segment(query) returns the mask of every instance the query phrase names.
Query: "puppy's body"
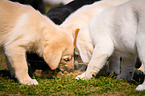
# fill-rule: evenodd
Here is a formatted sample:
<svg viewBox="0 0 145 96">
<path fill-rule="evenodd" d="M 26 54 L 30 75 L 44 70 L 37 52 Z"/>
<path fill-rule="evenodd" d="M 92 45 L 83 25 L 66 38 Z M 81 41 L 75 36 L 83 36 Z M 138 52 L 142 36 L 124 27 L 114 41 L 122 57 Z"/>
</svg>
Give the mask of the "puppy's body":
<svg viewBox="0 0 145 96">
<path fill-rule="evenodd" d="M 59 24 L 59 25 L 72 13 L 81 7 L 85 5 L 94 3 L 94 2 L 98 0 L 73 0 L 73 1 L 63 6 L 58 7 L 54 7 L 50 9 L 47 13 L 47 15 L 51 20 L 55 22 L 55 24 Z"/>
<path fill-rule="evenodd" d="M 89 23 L 92 18 L 97 14 L 98 14 L 104 10 L 106 8 L 110 6 L 118 5 L 123 3 L 129 0 L 101 0 L 103 1 L 99 1 L 89 5 L 86 5 L 80 8 L 69 16 L 60 26 L 65 27 L 67 28 L 68 26 L 68 30 L 73 30 L 69 32 L 71 33 L 69 34 L 74 34 L 74 30 L 75 30 Z M 70 24 L 71 26 L 71 27 L 69 26 Z"/>
<path fill-rule="evenodd" d="M 118 5 L 123 3 L 129 0 L 101 0 L 103 1 L 99 1 L 89 5 L 86 5 L 80 8 L 69 16 L 60 26 L 61 27 L 66 28 L 66 29 L 70 34 L 71 35 L 75 36 L 74 35 L 75 31 L 78 29 L 82 29 L 81 27 L 85 26 L 84 27 L 85 29 L 88 28 L 86 24 L 88 24 L 91 19 L 96 15 L 103 11 L 105 9 L 110 6 Z M 82 63 L 82 60 L 80 60 L 80 56 L 78 56 L 80 55 L 76 56 L 75 61 L 76 63 Z M 85 38 L 85 37 L 89 36 L 85 33 L 87 32 L 83 32 L 81 35 L 79 35 L 82 39 L 83 35 L 84 37 L 84 39 L 88 39 L 89 38 Z M 82 42 L 81 46 L 85 48 L 87 48 L 85 44 L 87 40 L 82 40 Z M 80 70 L 85 70 L 86 66 L 86 65 L 83 64 L 83 69 Z M 75 53 L 78 54 L 77 50 Z M 84 62 L 87 64 L 88 64 L 88 62 Z M 113 66 L 113 70 L 114 68 L 116 66 Z M 116 63 L 117 62 L 113 62 L 111 63 Z M 120 73 L 118 72 L 114 71 L 117 73 Z M 85 60 L 87 60 L 86 57 Z M 90 54 L 92 53 L 87 53 Z M 112 58 L 115 59 L 117 58 Z M 78 66 L 77 64 L 75 65 Z M 92 47 L 91 45 L 90 47 Z M 111 64 L 113 65 L 115 64 Z"/>
<path fill-rule="evenodd" d="M 45 10 L 44 1 L 42 0 L 11 0 L 9 1 L 18 2 L 22 4 L 26 4 L 30 5 L 37 10 L 38 10 L 43 14 L 45 14 Z"/>
<path fill-rule="evenodd" d="M 24 5 L 23 5 L 5 0 L 0 0 L 0 44 L 4 51 L 6 56 L 8 67 L 12 76 L 14 76 L 18 79 L 20 83 L 27 84 L 38 84 L 38 83 L 34 78 L 34 80 L 29 77 L 28 72 L 27 64 L 25 55 L 25 51 L 34 52 L 43 57 L 44 59 L 52 69 L 58 68 L 57 67 L 60 61 L 63 56 L 68 56 L 73 54 L 73 47 L 72 38 L 62 30 L 57 27 L 54 23 L 45 16 L 41 15 L 38 11 L 35 11 L 32 7 Z"/>
<path fill-rule="evenodd" d="M 141 61 L 144 65 L 145 67 L 145 60 L 144 62 L 145 54 L 144 56 L 145 53 L 144 48 L 145 50 L 144 44 L 145 44 L 144 40 L 145 36 L 144 31 L 145 33 L 145 11 L 144 6 L 145 0 L 130 0 L 130 1 L 124 4 L 117 6 L 110 7 L 108 8 L 100 14 L 95 16 L 91 21 L 89 25 L 89 31 L 85 31 L 89 34 L 88 38 L 92 41 L 90 43 L 93 47 L 94 48 L 92 56 L 86 55 L 91 58 L 89 62 L 88 68 L 87 68 L 86 72 L 79 76 L 75 78 L 77 79 L 79 78 L 84 79 L 88 79 L 92 78 L 92 75 L 98 73 L 98 72 L 103 66 L 107 60 L 111 55 L 118 55 L 122 57 L 122 61 L 124 61 L 121 68 L 122 68 L 121 73 L 118 77 L 119 78 L 125 78 L 123 77 L 132 78 L 133 76 L 135 62 L 137 54 L 138 54 Z M 144 83 L 136 88 L 136 90 L 145 90 L 145 80 Z M 80 47 L 80 50 L 83 51 L 83 48 Z M 90 49 L 86 50 L 90 52 Z"/>
</svg>

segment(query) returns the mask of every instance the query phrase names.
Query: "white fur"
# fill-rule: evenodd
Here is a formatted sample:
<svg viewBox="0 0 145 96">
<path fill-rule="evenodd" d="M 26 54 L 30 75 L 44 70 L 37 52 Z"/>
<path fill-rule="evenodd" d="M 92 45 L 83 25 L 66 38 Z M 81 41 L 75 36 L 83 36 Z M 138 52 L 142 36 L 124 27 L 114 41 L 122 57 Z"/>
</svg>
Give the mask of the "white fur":
<svg viewBox="0 0 145 96">
<path fill-rule="evenodd" d="M 145 69 L 143 68 L 145 68 L 143 64 L 142 64 L 140 68 L 137 70 L 139 70 L 145 74 Z"/>
<path fill-rule="evenodd" d="M 55 5 L 64 4 L 64 5 L 69 3 L 70 2 L 74 0 L 44 0 L 44 2 L 49 4 L 50 5 Z"/>
<path fill-rule="evenodd" d="M 89 24 L 89 31 L 87 31 L 90 36 L 89 36 L 91 41 L 92 40 L 91 44 L 94 46 L 94 50 L 92 54 L 90 61 L 89 59 L 89 64 L 87 70 L 83 74 L 76 77 L 76 79 L 88 79 L 92 78 L 92 75 L 96 75 L 103 66 L 107 60 L 111 55 L 118 55 L 122 57 L 123 63 L 120 65 L 122 66 L 121 73 L 118 77 L 119 78 L 123 78 L 127 79 L 128 78 L 132 78 L 134 70 L 135 62 L 137 54 L 138 54 L 141 61 L 144 65 L 145 67 L 145 53 L 144 48 L 145 50 L 144 44 L 145 44 L 144 40 L 145 36 L 144 32 L 145 30 L 145 11 L 144 6 L 145 0 L 131 0 L 127 2 L 118 6 L 109 7 L 104 11 L 100 14 L 95 16 L 91 21 Z M 144 83 L 140 85 L 135 89 L 137 90 L 145 90 L 145 80 Z M 80 46 L 80 50 L 83 51 L 83 48 L 82 50 Z M 92 49 L 87 49 L 87 51 L 91 50 Z"/>
</svg>

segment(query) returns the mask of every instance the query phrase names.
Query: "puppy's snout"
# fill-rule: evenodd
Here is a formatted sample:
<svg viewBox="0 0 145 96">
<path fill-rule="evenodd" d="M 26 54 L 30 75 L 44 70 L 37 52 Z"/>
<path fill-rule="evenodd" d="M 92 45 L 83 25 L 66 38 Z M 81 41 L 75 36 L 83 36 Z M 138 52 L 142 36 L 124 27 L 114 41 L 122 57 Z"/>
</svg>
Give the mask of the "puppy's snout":
<svg viewBox="0 0 145 96">
<path fill-rule="evenodd" d="M 69 61 L 73 58 L 70 56 L 65 56 L 64 55 L 63 60 L 67 62 L 68 61 Z"/>
</svg>

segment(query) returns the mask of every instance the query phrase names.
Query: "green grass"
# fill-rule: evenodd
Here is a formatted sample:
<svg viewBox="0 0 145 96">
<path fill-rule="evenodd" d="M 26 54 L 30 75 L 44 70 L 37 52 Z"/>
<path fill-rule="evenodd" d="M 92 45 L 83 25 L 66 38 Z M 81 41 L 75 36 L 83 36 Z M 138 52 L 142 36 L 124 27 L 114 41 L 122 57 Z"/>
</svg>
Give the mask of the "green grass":
<svg viewBox="0 0 145 96">
<path fill-rule="evenodd" d="M 143 96 L 143 95 L 145 96 L 145 91 L 140 91 L 142 92 L 135 91 L 135 89 L 137 85 L 135 84 L 131 84 L 127 82 L 124 80 L 118 80 L 114 78 L 110 77 L 101 76 L 98 78 L 96 78 L 88 80 L 82 81 L 84 80 L 76 80 L 74 79 L 76 75 L 67 75 L 66 73 L 62 75 L 60 75 L 58 76 L 53 79 L 49 79 L 45 78 L 37 77 L 36 78 L 39 83 L 39 85 L 32 85 L 30 86 L 21 84 L 7 76 L 3 77 L 4 76 L 0 76 L 0 95 L 11 95 L 11 94 L 15 95 L 19 94 L 17 95 L 66 95 L 73 96 L 94 95 L 117 95 L 122 96 L 126 95 Z"/>
<path fill-rule="evenodd" d="M 46 78 L 45 74 L 40 74 L 41 71 L 35 72 L 34 77 L 35 75 L 35 79 L 39 82 L 39 85 L 32 85 L 30 86 L 21 84 L 10 77 L 9 72 L 6 66 L 4 57 L 0 57 L 0 96 L 3 95 L 14 95 L 12 96 L 19 95 L 25 95 L 50 96 L 62 95 L 69 96 L 85 96 L 83 95 L 91 96 L 102 95 L 109 96 L 107 95 L 113 96 L 111 95 L 118 96 L 122 96 L 126 95 L 126 96 L 130 95 L 131 96 L 145 96 L 145 91 L 139 91 L 141 92 L 135 91 L 135 89 L 139 83 L 138 82 L 130 83 L 124 80 L 119 80 L 112 77 L 111 76 L 107 77 L 103 76 L 99 76 L 98 78 L 94 78 L 89 80 L 75 80 L 75 78 L 77 75 L 83 73 L 81 72 L 76 71 L 73 73 L 63 73 L 59 72 L 58 75 L 51 79 Z"/>
</svg>

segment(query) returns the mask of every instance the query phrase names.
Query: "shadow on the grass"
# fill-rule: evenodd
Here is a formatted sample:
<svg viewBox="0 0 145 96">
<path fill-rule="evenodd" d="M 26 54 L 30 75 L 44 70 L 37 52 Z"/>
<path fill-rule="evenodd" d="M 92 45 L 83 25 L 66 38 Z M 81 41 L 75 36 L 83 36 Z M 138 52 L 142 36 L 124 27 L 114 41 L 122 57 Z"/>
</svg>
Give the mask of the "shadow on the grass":
<svg viewBox="0 0 145 96">
<path fill-rule="evenodd" d="M 8 70 L 0 70 L 0 76 L 3 77 L 10 77 L 11 78 L 10 74 Z"/>
<path fill-rule="evenodd" d="M 29 64 L 28 69 L 28 70 L 30 77 L 35 78 L 37 77 L 42 78 L 52 79 L 55 78 L 53 77 L 57 75 L 57 74 L 60 70 L 59 69 L 53 70 L 51 70 L 48 66 L 48 65 L 41 63 L 31 62 L 31 64 Z M 0 77 L 4 78 L 7 77 L 11 79 L 16 79 L 13 77 L 11 77 L 9 70 L 8 70 L 4 68 L 5 69 L 1 69 L 0 72 Z"/>
</svg>

